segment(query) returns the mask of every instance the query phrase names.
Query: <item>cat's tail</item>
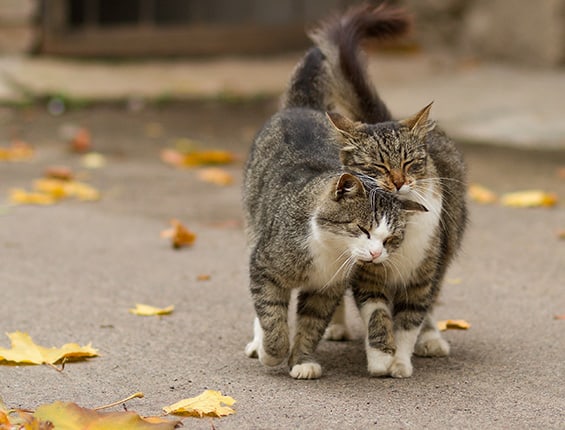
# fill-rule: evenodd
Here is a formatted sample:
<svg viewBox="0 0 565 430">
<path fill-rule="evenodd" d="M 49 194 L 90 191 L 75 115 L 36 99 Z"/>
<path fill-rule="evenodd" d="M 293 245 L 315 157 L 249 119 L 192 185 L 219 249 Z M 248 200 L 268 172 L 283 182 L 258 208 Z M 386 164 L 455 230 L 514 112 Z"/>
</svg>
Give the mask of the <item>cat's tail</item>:
<svg viewBox="0 0 565 430">
<path fill-rule="evenodd" d="M 397 38 L 406 34 L 411 26 L 411 18 L 404 10 L 383 4 L 377 7 L 367 4 L 349 8 L 345 14 L 331 19 L 310 34 L 316 46 L 309 51 L 295 71 L 285 98 L 285 105 L 289 107 L 296 106 L 308 107 L 320 110 L 329 110 L 338 105 L 353 119 L 371 123 L 386 121 L 392 119 L 388 109 L 377 93 L 368 76 L 366 62 L 359 44 L 365 39 L 374 39 L 381 40 Z"/>
</svg>

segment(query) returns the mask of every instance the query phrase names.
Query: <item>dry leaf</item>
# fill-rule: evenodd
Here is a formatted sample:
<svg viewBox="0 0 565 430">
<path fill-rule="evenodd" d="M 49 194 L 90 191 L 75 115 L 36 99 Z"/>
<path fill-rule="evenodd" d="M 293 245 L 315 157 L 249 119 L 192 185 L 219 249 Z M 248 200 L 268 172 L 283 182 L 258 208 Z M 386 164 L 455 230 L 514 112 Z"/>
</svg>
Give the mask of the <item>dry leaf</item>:
<svg viewBox="0 0 565 430">
<path fill-rule="evenodd" d="M 560 239 L 565 240 L 565 229 L 557 231 L 557 237 Z"/>
<path fill-rule="evenodd" d="M 9 197 L 10 201 L 14 204 L 22 204 L 45 205 L 51 205 L 55 203 L 57 199 L 51 195 L 39 192 L 29 192 L 25 190 L 17 188 L 19 189 L 11 189 Z"/>
<path fill-rule="evenodd" d="M 9 147 L 0 147 L 0 160 L 9 161 L 24 161 L 29 159 L 33 157 L 34 153 L 33 149 L 28 143 L 21 141 L 13 141 Z"/>
<path fill-rule="evenodd" d="M 513 207 L 536 207 L 540 206 L 547 207 L 554 206 L 557 202 L 557 195 L 553 193 L 549 193 L 539 190 L 528 190 L 526 191 L 522 191 L 504 194 L 501 198 L 501 205 Z"/>
<path fill-rule="evenodd" d="M 19 332 L 6 333 L 11 342 L 11 349 L 0 348 L 0 362 L 5 361 L 10 362 L 30 364 L 53 364 L 63 359 L 79 359 L 98 356 L 97 351 L 89 344 L 82 347 L 75 343 L 66 344 L 59 348 L 48 348 L 36 345 L 27 333 Z"/>
<path fill-rule="evenodd" d="M 92 140 L 90 132 L 85 128 L 78 128 L 72 137 L 70 144 L 71 150 L 74 152 L 83 153 L 87 152 L 91 149 L 92 145 Z"/>
<path fill-rule="evenodd" d="M 49 179 L 54 179 L 66 181 L 70 181 L 74 178 L 74 174 L 71 168 L 64 166 L 50 166 L 44 171 L 44 176 Z"/>
<path fill-rule="evenodd" d="M 463 320 L 443 320 L 437 322 L 437 326 L 440 331 L 443 331 L 451 329 L 455 329 L 466 330 L 470 328 L 472 326 L 467 321 Z"/>
<path fill-rule="evenodd" d="M 211 279 L 211 275 L 207 274 L 199 274 L 196 279 L 198 280 L 196 281 L 207 281 Z"/>
<path fill-rule="evenodd" d="M 165 230 L 161 232 L 161 238 L 171 238 L 172 246 L 176 249 L 185 246 L 192 245 L 196 239 L 196 235 L 185 227 L 181 222 L 173 218 L 171 221 L 172 228 Z"/>
<path fill-rule="evenodd" d="M 59 429 L 80 430 L 84 429 L 93 430 L 170 430 L 174 429 L 179 425 L 180 421 L 170 421 L 157 417 L 143 418 L 134 412 L 101 412 L 91 409 L 83 408 L 74 403 L 68 402 L 53 402 L 55 403 L 39 406 L 32 416 L 43 422 L 49 422 L 53 423 L 55 429 Z"/>
<path fill-rule="evenodd" d="M 132 309 L 129 309 L 129 312 L 136 315 L 143 316 L 167 315 L 172 313 L 174 309 L 174 305 L 169 306 L 165 308 L 158 308 L 153 306 L 142 304 L 136 304 L 136 307 Z"/>
<path fill-rule="evenodd" d="M 470 199 L 476 202 L 483 204 L 490 204 L 495 202 L 499 199 L 496 194 L 487 188 L 477 184 L 471 184 L 468 189 L 468 194 Z"/>
<path fill-rule="evenodd" d="M 36 191 L 51 195 L 54 199 L 58 199 L 66 197 L 74 197 L 82 201 L 92 201 L 101 199 L 99 191 L 84 182 L 74 181 L 69 181 L 57 179 L 39 179 L 34 182 L 34 187 Z"/>
<path fill-rule="evenodd" d="M 217 165 L 228 164 L 234 162 L 236 158 L 231 152 L 219 150 L 191 150 L 187 152 L 183 152 L 173 149 L 166 149 L 161 152 L 161 160 L 176 167 L 194 167 L 208 165 Z"/>
<path fill-rule="evenodd" d="M 557 177 L 561 179 L 565 180 L 565 167 L 561 167 L 557 169 Z"/>
<path fill-rule="evenodd" d="M 163 409 L 166 414 L 171 414 L 187 416 L 200 417 L 208 416 L 209 417 L 217 417 L 226 416 L 235 413 L 235 410 L 230 407 L 236 402 L 232 397 L 222 395 L 221 392 L 212 390 L 207 390 L 198 396 L 182 400 L 172 405 L 164 407 Z"/>
<path fill-rule="evenodd" d="M 218 168 L 206 168 L 208 169 L 203 169 L 198 172 L 198 178 L 203 181 L 215 184 L 221 186 L 226 186 L 232 184 L 234 180 L 232 175 L 226 171 L 222 169 Z"/>
<path fill-rule="evenodd" d="M 97 169 L 105 167 L 107 163 L 105 156 L 99 153 L 95 152 L 90 152 L 82 156 L 81 161 L 82 166 L 88 169 Z"/>
<path fill-rule="evenodd" d="M 560 314 L 562 315 L 555 315 L 554 318 L 556 320 L 565 320 L 565 314 Z"/>
</svg>

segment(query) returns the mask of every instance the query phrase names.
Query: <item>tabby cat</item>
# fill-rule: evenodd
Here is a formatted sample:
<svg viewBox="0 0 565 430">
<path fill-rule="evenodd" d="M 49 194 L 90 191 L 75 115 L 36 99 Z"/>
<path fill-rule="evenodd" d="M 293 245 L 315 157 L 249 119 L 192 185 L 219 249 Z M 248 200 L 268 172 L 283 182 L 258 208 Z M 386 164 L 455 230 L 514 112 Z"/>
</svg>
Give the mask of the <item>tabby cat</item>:
<svg viewBox="0 0 565 430">
<path fill-rule="evenodd" d="M 390 192 L 376 186 L 372 179 L 362 180 L 357 174 L 345 172 L 340 157 L 342 134 L 329 120 L 325 112 L 330 108 L 326 59 L 319 48 L 313 48 L 295 70 L 281 110 L 269 120 L 255 138 L 244 170 L 243 203 L 250 253 L 249 273 L 251 294 L 256 314 L 253 340 L 246 346 L 246 355 L 259 358 L 263 365 L 277 366 L 288 357 L 291 376 L 298 379 L 319 378 L 323 370 L 312 356 L 347 286 L 352 272 L 359 273 L 358 267 L 378 267 L 394 257 L 396 249 L 403 243 L 404 232 L 409 226 L 408 216 L 428 210 L 423 205 L 407 199 L 399 199 Z M 291 348 L 288 323 L 288 308 L 292 289 L 299 289 L 296 328 Z M 375 25 L 395 25 L 391 15 L 384 10 L 370 18 Z"/>
<path fill-rule="evenodd" d="M 379 27 L 374 24 L 385 14 L 392 18 L 384 29 L 390 33 L 393 28 L 407 29 L 408 17 L 401 11 L 382 7 L 361 6 L 350 10 L 343 17 L 328 22 L 313 35 L 317 48 L 325 58 L 323 72 L 330 97 L 352 120 L 338 113 L 329 114 L 330 119 L 341 137 L 340 159 L 347 170 L 383 189 L 395 194 L 401 200 L 408 199 L 423 204 L 429 210 L 413 216 L 406 228 L 404 240 L 395 254 L 383 265 L 356 265 L 352 273 L 351 285 L 355 299 L 367 328 L 366 349 L 369 373 L 376 376 L 410 377 L 413 371 L 411 357 L 413 353 L 424 356 L 443 356 L 449 354 L 449 345 L 440 335 L 430 314 L 446 271 L 459 248 L 467 221 L 465 165 L 453 142 L 429 118 L 431 103 L 411 118 L 395 121 L 369 80 L 358 45 L 362 39 L 380 34 Z M 337 313 L 326 335 L 330 338 L 341 337 L 345 333 L 343 315 L 342 309 Z M 403 28 L 398 21 L 407 23 Z M 392 19 L 396 26 L 389 25 Z"/>
</svg>

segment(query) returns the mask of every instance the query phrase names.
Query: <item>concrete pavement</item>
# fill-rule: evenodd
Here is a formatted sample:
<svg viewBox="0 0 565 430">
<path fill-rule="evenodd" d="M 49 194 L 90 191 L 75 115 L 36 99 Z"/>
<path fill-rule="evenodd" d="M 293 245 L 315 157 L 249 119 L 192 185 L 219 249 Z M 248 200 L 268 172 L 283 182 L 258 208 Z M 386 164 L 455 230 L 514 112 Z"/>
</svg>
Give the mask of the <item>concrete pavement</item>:
<svg viewBox="0 0 565 430">
<path fill-rule="evenodd" d="M 205 147 L 230 149 L 244 158 L 253 133 L 277 106 L 273 101 L 252 103 L 188 103 L 132 111 L 115 106 L 72 111 L 54 118 L 39 108 L 1 111 L 1 139 L 18 136 L 37 147 L 37 155 L 30 163 L 0 163 L 0 195 L 3 199 L 11 187 L 26 187 L 50 165 L 63 164 L 83 172 L 79 156 L 69 153 L 59 129 L 73 123 L 90 128 L 96 150 L 107 156 L 107 167 L 87 172 L 87 181 L 102 191 L 102 201 L 90 203 L 67 201 L 48 207 L 0 207 L 0 298 L 1 332 L 26 331 L 41 345 L 58 346 L 68 342 L 91 343 L 101 354 L 87 362 L 68 364 L 62 374 L 47 366 L 0 366 L 0 394 L 9 406 L 29 408 L 57 400 L 69 400 L 87 407 L 100 406 L 141 390 L 146 397 L 128 402 L 128 409 L 147 415 L 158 414 L 162 407 L 212 388 L 235 398 L 237 414 L 212 422 L 219 429 L 562 429 L 565 422 L 565 322 L 553 317 L 565 313 L 565 242 L 557 238 L 557 230 L 565 228 L 565 181 L 557 173 L 565 164 L 565 151 L 536 152 L 477 145 L 462 145 L 470 170 L 470 178 L 499 193 L 536 187 L 557 193 L 562 203 L 555 208 L 517 209 L 471 204 L 471 223 L 461 254 L 449 272 L 436 314 L 439 319 L 465 319 L 472 324 L 471 330 L 445 332 L 453 351 L 449 358 L 415 360 L 414 376 L 406 380 L 368 378 L 358 318 L 352 328 L 358 339 L 345 343 L 323 342 L 318 351 L 325 372 L 322 380 L 292 381 L 285 368 L 266 370 L 242 352 L 251 335 L 252 307 L 247 288 L 246 252 L 240 205 L 241 162 L 226 168 L 237 178 L 234 185 L 220 188 L 198 181 L 194 170 L 175 170 L 159 161 L 159 151 L 183 136 L 202 141 Z M 199 235 L 193 247 L 175 251 L 158 235 L 176 216 Z M 127 313 L 138 302 L 159 306 L 176 305 L 172 316 L 144 318 Z M 210 420 L 186 419 L 185 428 L 211 429 Z M 147 124 L 159 124 L 164 132 L 158 137 L 147 133 Z M 210 281 L 197 281 L 198 274 L 210 274 Z M 9 346 L 5 336 L 0 345 Z M 444 101 L 435 96 L 438 107 Z"/>
</svg>

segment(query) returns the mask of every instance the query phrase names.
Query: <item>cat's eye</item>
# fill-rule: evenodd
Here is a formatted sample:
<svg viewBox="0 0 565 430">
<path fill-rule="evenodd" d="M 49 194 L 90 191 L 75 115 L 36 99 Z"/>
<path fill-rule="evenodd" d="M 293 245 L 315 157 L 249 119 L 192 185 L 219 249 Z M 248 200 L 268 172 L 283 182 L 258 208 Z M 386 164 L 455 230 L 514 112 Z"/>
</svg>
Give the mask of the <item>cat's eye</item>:
<svg viewBox="0 0 565 430">
<path fill-rule="evenodd" d="M 367 237 L 369 240 L 371 237 L 369 231 L 360 225 L 357 225 L 358 227 Z"/>
<path fill-rule="evenodd" d="M 382 164 L 375 164 L 374 166 L 375 168 L 383 173 L 389 173 L 390 170 L 389 169 L 386 165 Z"/>
<path fill-rule="evenodd" d="M 403 166 L 405 170 L 409 170 L 410 171 L 415 172 L 423 170 L 425 166 L 425 162 L 421 160 L 411 160 L 413 161 L 406 162 Z"/>
</svg>

